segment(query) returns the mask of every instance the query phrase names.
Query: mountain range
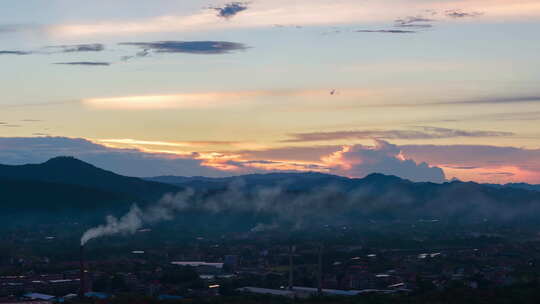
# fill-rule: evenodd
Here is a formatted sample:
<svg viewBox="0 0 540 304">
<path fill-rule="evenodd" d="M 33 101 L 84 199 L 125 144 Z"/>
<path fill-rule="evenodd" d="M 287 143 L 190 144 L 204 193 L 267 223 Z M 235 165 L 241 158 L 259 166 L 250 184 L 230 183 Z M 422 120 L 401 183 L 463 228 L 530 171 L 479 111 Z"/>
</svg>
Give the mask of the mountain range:
<svg viewBox="0 0 540 304">
<path fill-rule="evenodd" d="M 475 222 L 487 219 L 500 221 L 535 220 L 540 211 L 540 186 L 524 184 L 492 185 L 455 181 L 441 184 L 429 183 L 416 183 L 393 176 L 373 174 L 361 179 L 355 179 L 319 173 L 280 173 L 258 174 L 222 178 L 162 176 L 142 179 L 115 174 L 71 157 L 58 157 L 41 164 L 17 165 L 0 165 L 0 213 L 11 220 L 28 213 L 69 214 L 73 216 L 93 214 L 97 216 L 126 209 L 134 202 L 143 206 L 153 204 L 166 194 L 182 192 L 186 189 L 193 189 L 186 206 L 178 212 L 199 212 L 199 220 L 218 214 L 238 220 L 252 221 L 251 225 L 260 222 L 270 225 L 277 221 L 321 223 L 334 221 L 357 222 L 363 219 L 386 219 L 391 220 L 414 219 L 449 219 Z"/>
<path fill-rule="evenodd" d="M 197 176 L 195 177 L 173 176 L 160 176 L 143 178 L 146 180 L 180 186 L 187 186 L 197 188 L 220 188 L 240 179 L 245 183 L 249 185 L 261 185 L 270 186 L 280 184 L 294 184 L 298 187 L 305 188 L 327 183 L 335 183 L 352 186 L 363 179 L 355 179 L 333 175 L 313 172 L 307 173 L 280 173 L 254 174 L 232 177 L 217 178 Z M 510 188 L 540 192 L 540 185 L 521 183 L 508 183 L 506 184 L 480 184 L 478 185 L 488 186 L 501 189 Z M 375 179 L 378 175 L 378 182 L 388 182 L 391 180 L 396 181 L 403 180 L 398 177 L 380 174 L 374 174 L 368 175 L 369 179 Z M 456 180 L 451 183 L 462 183 L 460 180 Z M 427 184 L 425 183 L 415 183 L 418 184 Z"/>
</svg>

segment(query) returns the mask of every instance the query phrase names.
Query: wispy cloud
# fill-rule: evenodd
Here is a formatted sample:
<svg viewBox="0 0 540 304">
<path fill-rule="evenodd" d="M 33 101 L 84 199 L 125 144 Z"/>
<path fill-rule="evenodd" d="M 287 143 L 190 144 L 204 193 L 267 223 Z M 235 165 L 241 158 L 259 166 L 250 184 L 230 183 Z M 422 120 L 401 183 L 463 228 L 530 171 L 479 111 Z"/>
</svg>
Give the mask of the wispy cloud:
<svg viewBox="0 0 540 304">
<path fill-rule="evenodd" d="M 0 55 L 29 55 L 36 54 L 47 55 L 61 53 L 66 53 L 89 52 L 99 52 L 105 50 L 105 45 L 98 43 L 93 44 L 87 44 L 65 45 L 51 46 L 47 46 L 41 49 L 28 51 L 16 50 L 0 50 Z"/>
<path fill-rule="evenodd" d="M 429 18 L 427 18 L 421 15 L 417 15 L 415 16 L 409 16 L 402 18 L 395 19 L 393 27 L 396 28 L 408 28 L 406 29 L 393 29 L 371 30 L 360 30 L 354 31 L 361 33 L 375 33 L 398 34 L 409 34 L 416 33 L 420 30 L 430 28 L 434 26 L 430 23 L 436 21 L 436 20 Z"/>
<path fill-rule="evenodd" d="M 6 104 L 0 105 L 0 107 L 5 108 L 14 108 L 33 107 L 42 107 L 63 105 L 75 102 L 73 101 L 58 101 L 56 102 L 51 102 L 31 103 L 20 103 Z"/>
<path fill-rule="evenodd" d="M 121 60 L 125 62 L 133 59 L 136 58 L 148 57 L 151 54 L 149 49 L 144 49 L 138 52 L 133 55 L 129 55 L 123 56 L 122 55 Z"/>
<path fill-rule="evenodd" d="M 433 26 L 429 23 L 431 22 L 435 22 L 436 20 L 430 18 L 426 18 L 420 15 L 418 16 L 409 16 L 404 18 L 396 19 L 394 22 L 394 26 L 398 27 L 415 28 L 429 28 Z"/>
<path fill-rule="evenodd" d="M 231 52 L 244 50 L 248 48 L 247 46 L 241 43 L 222 41 L 161 41 L 157 42 L 128 42 L 120 43 L 120 45 L 125 45 L 136 46 L 146 50 L 151 50 L 158 53 L 177 53 L 200 54 L 226 54 Z"/>
<path fill-rule="evenodd" d="M 103 44 L 99 43 L 96 43 L 92 44 L 84 44 L 68 45 L 48 46 L 45 48 L 53 50 L 53 52 L 69 53 L 80 52 L 99 52 L 105 50 L 105 46 Z"/>
<path fill-rule="evenodd" d="M 98 109 L 119 110 L 147 110 L 164 109 L 187 108 L 204 108 L 226 106 L 233 104 L 247 97 L 254 97 L 261 96 L 262 92 L 253 91 L 251 92 L 227 92 L 205 93 L 191 93 L 168 95 L 153 95 L 114 97 L 84 99 L 82 102 L 87 106 Z"/>
<path fill-rule="evenodd" d="M 363 33 L 379 33 L 396 34 L 409 34 L 416 33 L 416 31 L 406 30 L 357 30 L 354 32 Z"/>
<path fill-rule="evenodd" d="M 68 65 L 87 66 L 108 66 L 112 64 L 108 62 L 103 62 L 85 61 L 79 61 L 77 62 L 61 62 L 55 63 L 53 64 L 60 65 Z"/>
<path fill-rule="evenodd" d="M 243 2 L 232 2 L 220 7 L 213 7 L 212 9 L 216 10 L 218 16 L 223 18 L 228 19 L 233 17 L 239 13 L 248 9 L 247 3 Z"/>
<path fill-rule="evenodd" d="M 299 26 L 322 25 L 363 24 L 377 22 L 390 22 L 398 16 L 413 16 L 419 11 L 446 11 L 458 8 L 465 12 L 474 12 L 481 10 L 491 18 L 520 18 L 524 16 L 539 16 L 538 9 L 540 5 L 537 0 L 522 0 L 518 3 L 514 1 L 502 0 L 440 1 L 400 0 L 394 1 L 390 4 L 386 1 L 378 1 L 364 2 L 356 0 L 333 1 L 321 0 L 300 0 L 296 1 L 274 0 L 260 0 L 251 3 L 248 10 L 234 16 L 233 22 L 222 22 L 221 18 L 217 18 L 214 12 L 206 9 L 187 15 L 166 15 L 143 19 L 135 19 L 123 21 L 102 21 L 94 23 L 74 23 L 55 26 L 51 28 L 51 32 L 63 36 L 106 35 L 112 35 L 136 33 L 167 32 L 183 32 L 217 30 L 240 28 L 270 27 L 276 24 L 290 24 L 292 21 Z M 232 6 L 232 12 L 237 11 L 236 6 Z"/>
<path fill-rule="evenodd" d="M 289 135 L 293 138 L 282 141 L 285 142 L 306 142 L 325 141 L 340 140 L 363 139 L 375 138 L 384 139 L 434 139 L 445 138 L 468 137 L 502 137 L 513 136 L 514 134 L 510 132 L 486 131 L 471 131 L 432 127 L 416 127 L 421 130 L 366 130 L 323 132 L 301 133 L 294 133 Z"/>
<path fill-rule="evenodd" d="M 476 114 L 461 116 L 453 121 L 468 121 L 466 120 L 475 121 L 540 121 L 540 111 L 515 112 L 508 112 L 506 111 L 502 113 L 486 114 Z"/>
<path fill-rule="evenodd" d="M 405 103 L 388 103 L 368 104 L 357 106 L 360 107 L 397 107 L 395 108 L 404 107 L 408 108 L 419 107 L 433 106 L 450 105 L 463 105 L 486 104 L 501 104 L 524 103 L 535 103 L 540 102 L 540 96 L 531 95 L 529 96 L 490 96 L 465 99 L 443 100 L 439 101 L 427 102 Z"/>
<path fill-rule="evenodd" d="M 465 18 L 471 18 L 478 17 L 484 15 L 484 13 L 480 12 L 472 11 L 474 12 L 466 12 L 462 10 L 447 10 L 446 12 L 445 10 L 445 15 L 448 17 L 456 19 Z"/>
<path fill-rule="evenodd" d="M 82 100 L 83 104 L 92 108 L 108 110 L 150 110 L 192 108 L 190 109 L 217 108 L 238 105 L 253 101 L 258 98 L 283 97 L 288 97 L 295 98 L 299 97 L 308 98 L 312 100 L 317 99 L 326 100 L 330 94 L 329 89 L 300 90 L 286 89 L 278 89 L 274 90 L 230 91 L 203 92 L 185 93 L 163 95 L 142 95 L 111 97 L 107 97 L 87 98 Z M 346 90 L 348 97 L 362 97 L 371 93 L 366 90 L 352 90 Z"/>
<path fill-rule="evenodd" d="M 487 104 L 510 103 L 517 103 L 536 102 L 540 102 L 540 96 L 509 96 L 507 97 L 489 97 L 474 99 L 467 100 L 455 101 L 444 102 L 444 104 Z M 437 104 L 443 104 L 442 102 Z M 433 103 L 436 104 L 438 103 Z"/>
<path fill-rule="evenodd" d="M 0 55 L 29 55 L 33 53 L 31 52 L 17 50 L 13 51 L 9 50 L 0 50 Z"/>
<path fill-rule="evenodd" d="M 260 149 L 235 151 L 234 153 L 239 154 L 243 159 L 252 160 L 263 159 L 277 161 L 292 161 L 308 163 L 318 163 L 324 155 L 328 155 L 340 150 L 342 146 L 340 145 L 313 145 L 309 146 L 296 146 L 274 147 L 269 147 Z"/>
<path fill-rule="evenodd" d="M 101 143 L 112 144 L 120 144 L 138 146 L 152 146 L 175 147 L 198 147 L 211 146 L 234 145 L 239 144 L 242 142 L 234 141 L 184 141 L 180 142 L 168 141 L 154 141 L 148 140 L 126 139 L 98 139 L 97 141 Z"/>
</svg>

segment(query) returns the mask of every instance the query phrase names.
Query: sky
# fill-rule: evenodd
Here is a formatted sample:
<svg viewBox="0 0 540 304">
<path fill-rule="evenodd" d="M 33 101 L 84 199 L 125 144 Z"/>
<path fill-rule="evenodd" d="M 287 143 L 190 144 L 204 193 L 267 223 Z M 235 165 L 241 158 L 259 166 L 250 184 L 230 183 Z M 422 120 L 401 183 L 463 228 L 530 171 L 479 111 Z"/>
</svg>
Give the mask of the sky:
<svg viewBox="0 0 540 304">
<path fill-rule="evenodd" d="M 90 1 L 57 0 L 5 0 L 0 5 L 0 164 L 40 163 L 54 156 L 70 155 L 121 174 L 137 176 L 175 175 L 184 176 L 229 176 L 249 173 L 315 171 L 359 178 L 375 172 L 400 176 L 415 181 L 443 182 L 454 179 L 490 183 L 528 182 L 540 184 L 540 39 L 540 0 L 254 0 L 245 2 L 185 0 L 98 0 Z"/>
</svg>

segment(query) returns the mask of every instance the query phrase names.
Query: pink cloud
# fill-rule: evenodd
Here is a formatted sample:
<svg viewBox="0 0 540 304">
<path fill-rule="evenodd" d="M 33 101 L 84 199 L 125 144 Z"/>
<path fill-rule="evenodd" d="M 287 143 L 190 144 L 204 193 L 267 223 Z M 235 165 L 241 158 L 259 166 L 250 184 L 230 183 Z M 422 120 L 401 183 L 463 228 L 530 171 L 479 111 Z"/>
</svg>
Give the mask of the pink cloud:
<svg viewBox="0 0 540 304">
<path fill-rule="evenodd" d="M 540 183 L 540 149 L 531 149 L 512 147 L 503 147 L 483 145 L 449 145 L 445 146 L 437 145 L 408 145 L 401 147 L 403 154 L 418 161 L 423 161 L 438 166 L 443 167 L 449 177 L 456 177 L 460 179 L 484 182 L 496 182 L 500 183 L 515 182 L 519 182 Z"/>
<path fill-rule="evenodd" d="M 418 163 L 411 159 L 408 159 L 403 156 L 399 147 L 382 140 L 375 140 L 375 146 L 353 145 L 355 146 L 345 146 L 339 151 L 322 158 L 330 169 L 330 173 L 351 177 L 355 177 L 360 178 L 372 173 L 381 173 L 389 175 L 393 175 L 414 181 L 445 182 L 445 176 L 443 170 L 437 167 L 432 167 L 424 162 Z"/>
</svg>

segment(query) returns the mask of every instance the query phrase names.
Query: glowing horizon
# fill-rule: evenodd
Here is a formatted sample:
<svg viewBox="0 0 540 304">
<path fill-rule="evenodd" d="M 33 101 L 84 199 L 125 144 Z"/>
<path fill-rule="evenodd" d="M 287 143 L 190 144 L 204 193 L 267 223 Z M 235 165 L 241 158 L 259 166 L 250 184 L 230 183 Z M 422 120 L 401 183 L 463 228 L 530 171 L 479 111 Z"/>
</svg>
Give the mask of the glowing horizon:
<svg viewBox="0 0 540 304">
<path fill-rule="evenodd" d="M 50 3 L 35 1 L 8 1 L 1 11 L 0 35 L 4 42 L 0 50 L 2 98 L 0 102 L 0 162 L 22 163 L 65 154 L 79 155 L 120 172 L 143 176 L 149 173 L 214 176 L 277 171 L 315 171 L 354 177 L 377 171 L 420 180 L 440 181 L 455 178 L 468 181 L 504 183 L 509 182 L 540 183 L 540 122 L 539 57 L 540 3 L 536 0 L 513 1 L 505 0 L 370 0 L 362 2 L 354 0 L 263 0 L 244 3 L 242 9 L 223 15 L 214 9 L 231 3 L 225 0 L 208 2 L 161 0 L 105 1 L 86 3 L 61 0 Z M 138 170 L 109 161 L 117 158 L 146 164 Z"/>
</svg>

